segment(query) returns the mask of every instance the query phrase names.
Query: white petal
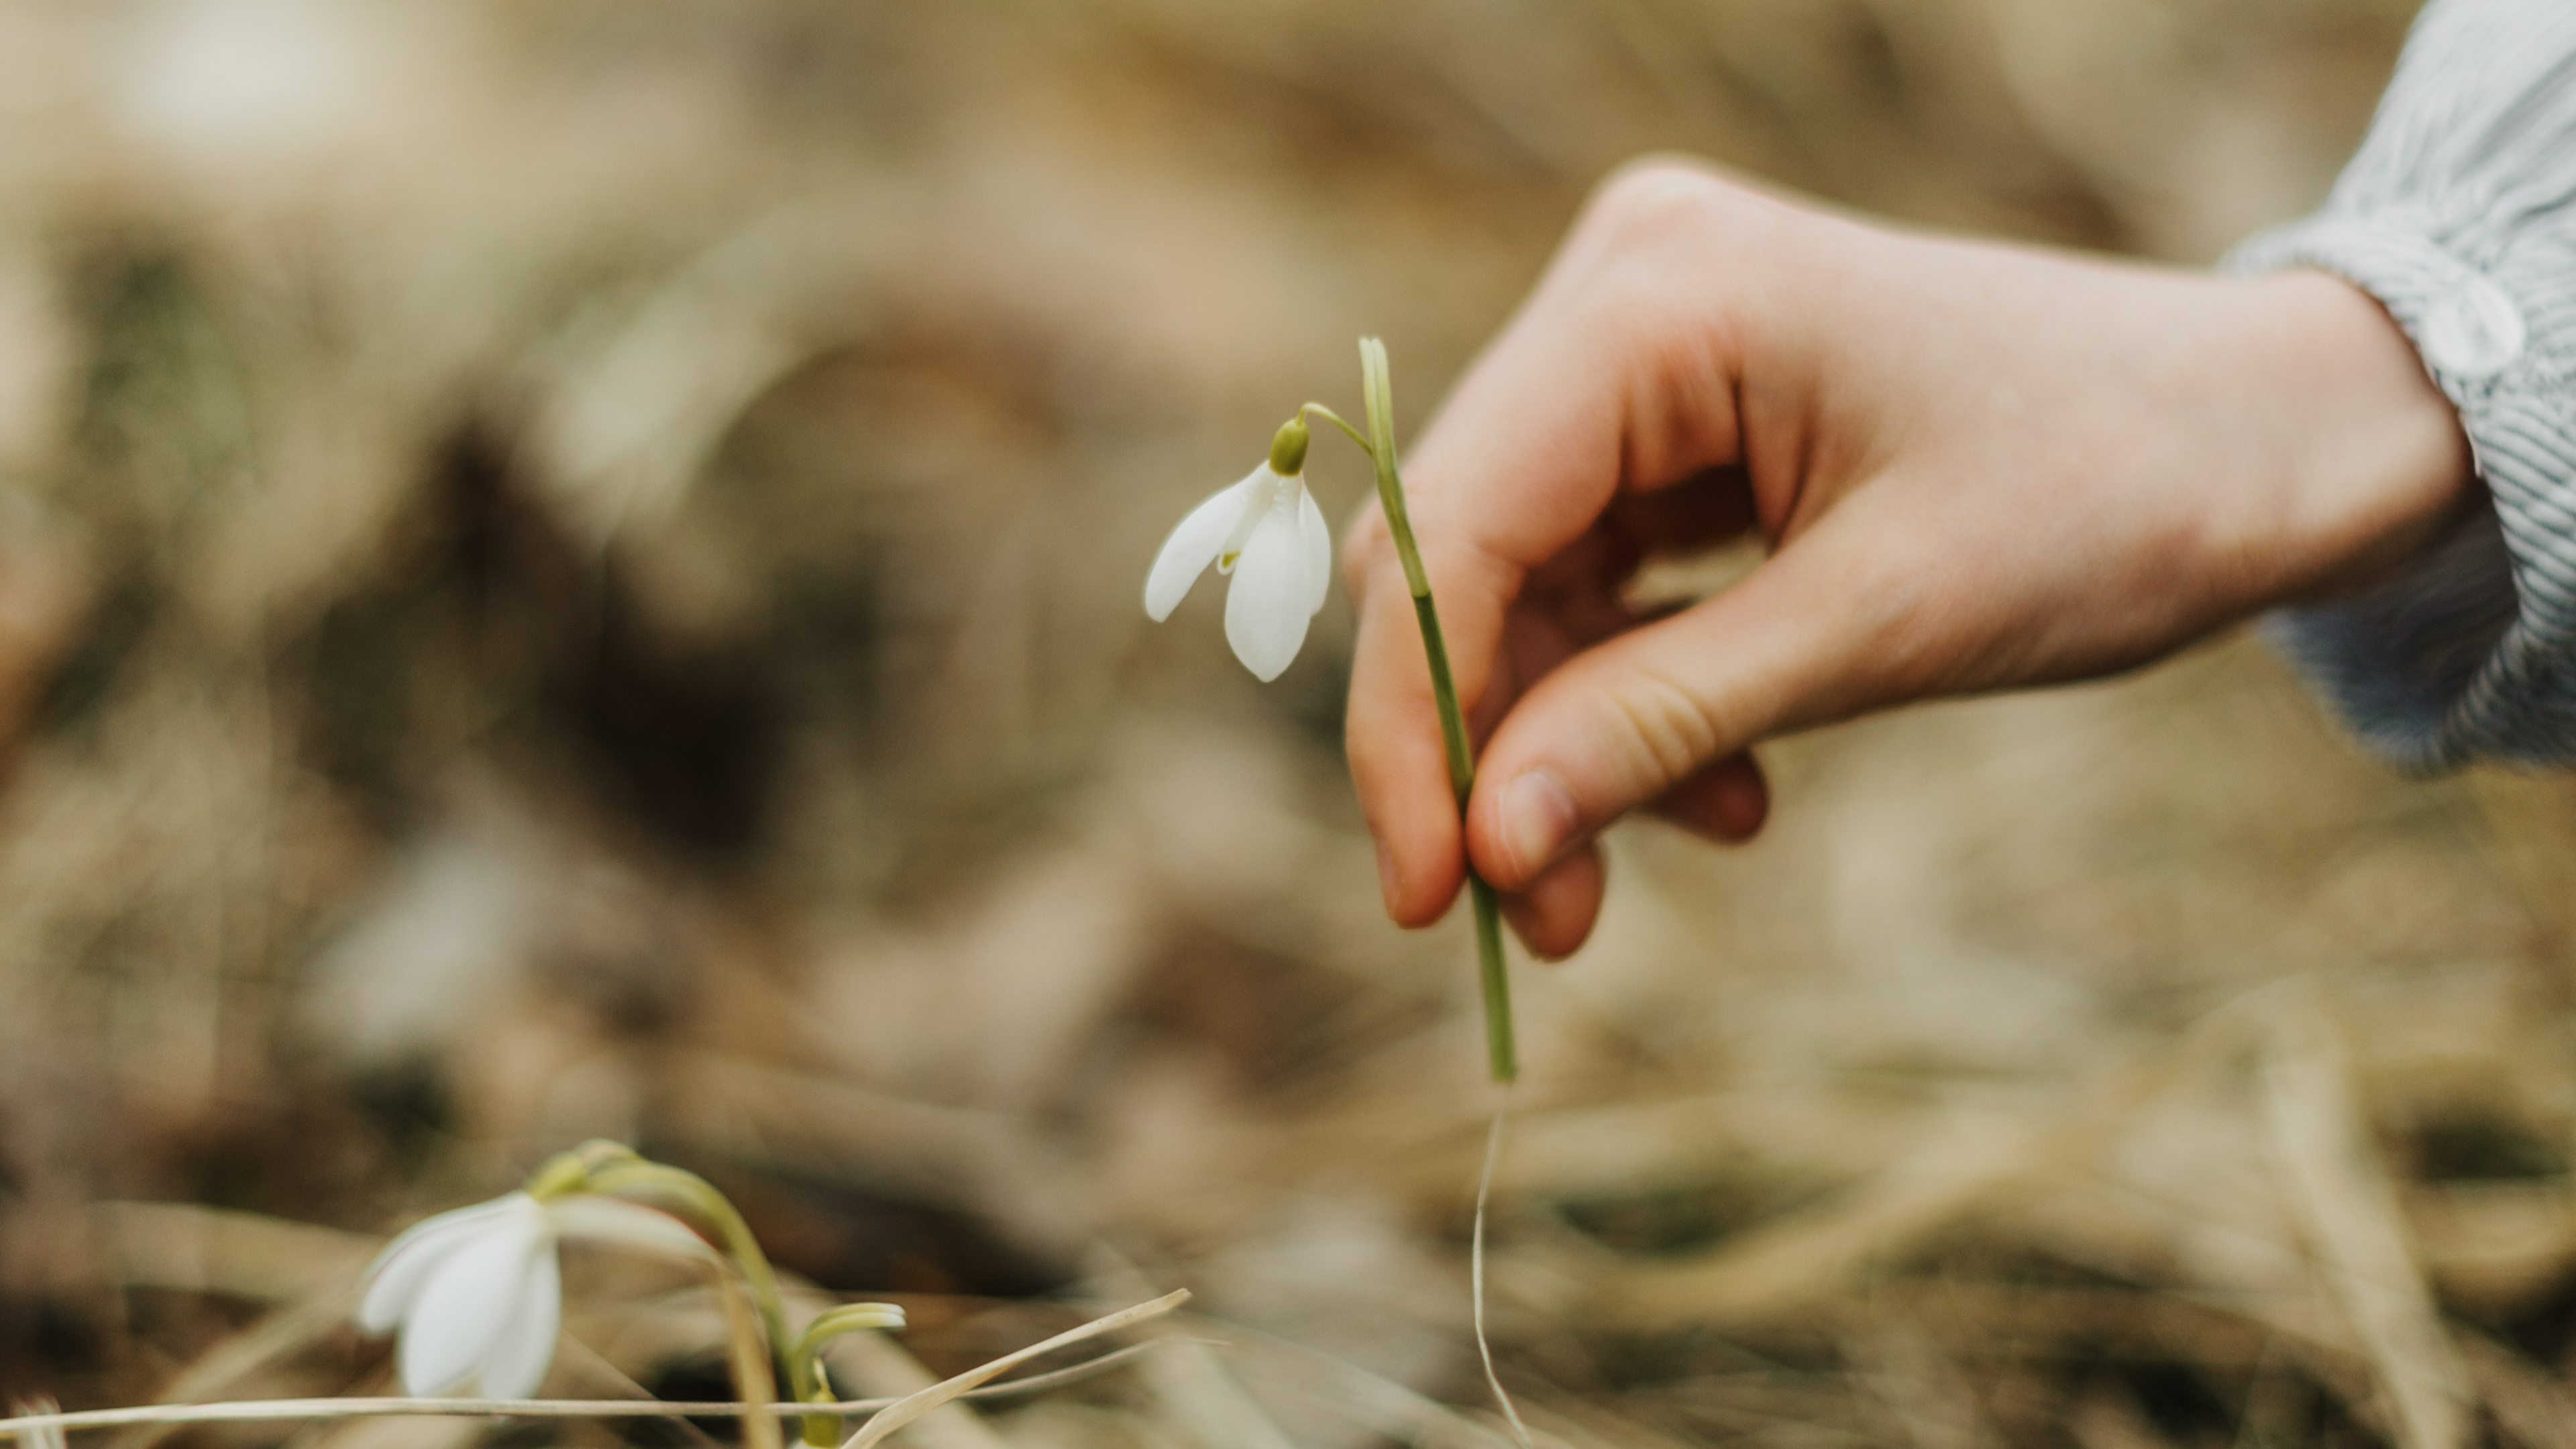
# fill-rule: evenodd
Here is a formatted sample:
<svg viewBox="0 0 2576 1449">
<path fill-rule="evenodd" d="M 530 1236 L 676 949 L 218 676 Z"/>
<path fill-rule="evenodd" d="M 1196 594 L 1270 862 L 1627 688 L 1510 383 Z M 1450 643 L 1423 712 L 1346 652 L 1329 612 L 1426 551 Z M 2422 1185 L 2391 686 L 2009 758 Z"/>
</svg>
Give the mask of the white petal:
<svg viewBox="0 0 2576 1449">
<path fill-rule="evenodd" d="M 531 1397 L 544 1381 L 556 1349 L 561 1319 L 560 1265 L 553 1250 L 539 1251 L 529 1266 L 517 1303 L 486 1355 L 480 1383 L 481 1396 L 497 1399 L 522 1399 Z"/>
<path fill-rule="evenodd" d="M 500 1198 L 434 1215 L 397 1235 L 375 1258 L 365 1274 L 367 1288 L 356 1318 L 360 1327 L 371 1334 L 390 1331 L 406 1316 L 423 1283 L 452 1252 L 472 1238 L 474 1224 L 499 1214 L 523 1209 L 532 1202 L 524 1193 L 511 1193 Z"/>
<path fill-rule="evenodd" d="M 1268 515 L 1270 510 L 1290 494 L 1284 491 L 1302 486 L 1292 480 L 1284 479 L 1264 465 L 1246 480 L 1237 522 L 1217 551 L 1216 566 L 1221 574 L 1230 573 L 1235 566 L 1253 531 Z"/>
<path fill-rule="evenodd" d="M 425 1285 L 403 1324 L 396 1360 L 407 1392 L 416 1396 L 442 1394 L 454 1388 L 485 1360 L 509 1321 L 539 1254 L 552 1255 L 553 1236 L 542 1209 L 529 1201 L 524 1212 L 495 1216 L 448 1256 Z"/>
<path fill-rule="evenodd" d="M 1238 522 L 1244 502 L 1267 475 L 1266 463 L 1238 482 L 1204 500 L 1185 517 L 1166 540 L 1149 573 L 1144 592 L 1145 611 L 1156 623 L 1166 619 L 1217 555 Z"/>
<path fill-rule="evenodd" d="M 1329 596 L 1332 573 L 1332 545 L 1331 534 L 1315 501 L 1301 485 L 1299 489 L 1301 534 L 1307 553 L 1307 565 L 1312 572 L 1312 599 L 1308 612 L 1310 616 L 1320 611 Z"/>
<path fill-rule="evenodd" d="M 559 1234 L 608 1241 L 627 1247 L 699 1260 L 711 1259 L 716 1255 L 710 1245 L 676 1217 L 655 1209 L 618 1199 L 589 1194 L 578 1194 L 550 1201 L 545 1207 Z"/>
<path fill-rule="evenodd" d="M 49 1423 L 18 1431 L 18 1449 L 67 1449 L 68 1441 L 66 1431 L 57 1423 Z M 56 1415 L 62 1412 L 59 1402 L 47 1395 L 38 1395 L 30 1398 L 12 1398 L 7 1401 L 9 1415 L 14 1416 Z"/>
<path fill-rule="evenodd" d="M 1274 507 L 1248 539 L 1234 573 L 1226 613 L 1227 636 L 1240 661 L 1264 683 L 1273 680 L 1292 662 L 1304 639 L 1312 613 L 1310 557 L 1292 501 L 1282 500 L 1287 506 Z"/>
</svg>

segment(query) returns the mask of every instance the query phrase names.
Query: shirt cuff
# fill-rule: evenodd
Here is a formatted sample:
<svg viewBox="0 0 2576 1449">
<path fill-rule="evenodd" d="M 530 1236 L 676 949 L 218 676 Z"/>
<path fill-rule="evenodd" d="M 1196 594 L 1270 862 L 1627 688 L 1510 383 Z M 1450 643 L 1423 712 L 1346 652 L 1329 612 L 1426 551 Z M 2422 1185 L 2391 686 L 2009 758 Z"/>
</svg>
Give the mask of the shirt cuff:
<svg viewBox="0 0 2576 1449">
<path fill-rule="evenodd" d="M 2406 770 L 2432 773 L 2480 756 L 2534 764 L 2576 763 L 2576 412 L 2563 340 L 2548 335 L 2565 315 L 2566 278 L 2530 274 L 2519 258 L 2481 257 L 2477 266 L 2433 238 L 2467 243 L 2432 217 L 2381 206 L 2366 219 L 2332 212 L 2256 238 L 2229 257 L 2228 270 L 2250 274 L 2303 266 L 2342 276 L 2379 300 L 2413 342 L 2431 377 L 2457 408 L 2487 495 L 2438 545 L 2399 576 L 2367 594 L 2276 616 L 2265 631 L 2364 742 Z"/>
</svg>

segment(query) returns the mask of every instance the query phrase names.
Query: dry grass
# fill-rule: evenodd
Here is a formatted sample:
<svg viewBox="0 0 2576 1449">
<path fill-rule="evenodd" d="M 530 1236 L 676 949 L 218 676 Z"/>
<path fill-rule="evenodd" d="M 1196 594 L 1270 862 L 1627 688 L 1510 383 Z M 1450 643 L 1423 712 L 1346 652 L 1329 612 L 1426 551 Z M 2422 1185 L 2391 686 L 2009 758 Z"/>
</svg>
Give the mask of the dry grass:
<svg viewBox="0 0 2576 1449">
<path fill-rule="evenodd" d="M 2195 260 L 2316 198 L 2361 127 L 2408 17 L 2400 0 L 1516 0 L 1476 5 L 1098 0 L 980 5 L 14 0 L 0 23 L 0 1239 L 0 1393 L 101 1403 L 375 1389 L 383 1353 L 340 1326 L 349 1271 L 388 1222 L 502 1188 L 552 1147 L 606 1133 L 702 1170 L 736 1194 L 779 1260 L 825 1290 L 900 1297 L 918 1357 L 845 1366 L 888 1392 L 1046 1337 L 1084 1316 L 1048 1294 L 1128 1300 L 1191 1285 L 1205 1338 L 1036 1403 L 941 1410 L 905 1432 L 923 1446 L 1496 1444 L 1466 1333 L 1465 1216 L 1485 1114 L 1464 924 L 1409 938 L 1385 926 L 1336 746 L 1347 605 L 1276 687 L 1249 683 L 1200 606 L 1154 631 L 1134 596 L 1161 532 L 1301 398 L 1350 399 L 1352 337 L 1387 335 L 1413 421 L 1509 308 L 1592 180 L 1638 149 L 1682 147 L 1905 219 Z M 1496 1198 L 1493 1304 L 1502 1371 L 1545 1438 L 1632 1445 L 2565 1445 L 2576 1312 L 2575 789 L 2501 774 L 2408 785 L 2353 756 L 2270 660 L 2240 640 L 2118 685 L 1921 710 L 1777 746 L 1777 828 L 1725 857 L 1641 827 L 1614 840 L 1615 894 L 1598 942 L 1567 969 L 1522 975 L 1527 1082 Z M 586 1257 L 553 1393 L 722 1396 L 715 1312 L 691 1286 Z M 495 1435 L 469 1420 L 192 1430 L 191 1442 L 426 1449 Z M 1326 503 L 1358 502 L 1360 470 L 1327 457 Z"/>
</svg>

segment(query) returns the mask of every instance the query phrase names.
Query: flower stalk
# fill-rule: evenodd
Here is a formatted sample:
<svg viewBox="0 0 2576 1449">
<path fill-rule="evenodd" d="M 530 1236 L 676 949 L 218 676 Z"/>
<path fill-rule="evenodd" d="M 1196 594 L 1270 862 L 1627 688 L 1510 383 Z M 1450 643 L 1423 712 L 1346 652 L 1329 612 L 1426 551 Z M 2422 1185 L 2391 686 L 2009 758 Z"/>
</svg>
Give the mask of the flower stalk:
<svg viewBox="0 0 2576 1449">
<path fill-rule="evenodd" d="M 1384 517 L 1398 553 L 1423 639 L 1453 792 L 1462 823 L 1475 777 L 1474 760 L 1430 583 L 1412 531 L 1395 453 L 1389 366 L 1382 341 L 1364 337 L 1361 345 L 1368 430 L 1365 434 L 1321 404 L 1306 402 L 1277 430 L 1265 461 L 1244 479 L 1204 499 L 1170 532 L 1148 573 L 1142 599 L 1149 619 L 1165 621 L 1208 568 L 1234 575 L 1226 612 L 1227 636 L 1239 659 L 1264 683 L 1274 679 L 1292 662 L 1329 591 L 1332 541 L 1302 477 L 1311 439 L 1309 419 L 1321 419 L 1339 429 L 1372 459 Z M 1509 1084 L 1518 1071 L 1497 896 L 1469 861 L 1465 867 L 1475 926 L 1490 1069 L 1494 1081 Z"/>
<path fill-rule="evenodd" d="M 578 1156 L 587 1167 L 585 1190 L 604 1195 L 655 1200 L 676 1206 L 714 1230 L 724 1253 L 734 1262 L 758 1311 L 769 1351 L 800 1403 L 810 1398 L 787 1333 L 783 1299 L 775 1273 L 744 1219 L 728 1198 L 696 1173 L 643 1158 L 622 1144 L 594 1140 L 566 1156 Z"/>
<path fill-rule="evenodd" d="M 1462 824 L 1475 779 L 1475 764 L 1431 587 L 1411 526 L 1394 444 L 1390 370 L 1384 345 L 1377 337 L 1361 339 L 1368 440 L 1359 440 L 1348 424 L 1312 404 L 1304 411 L 1323 416 L 1360 441 L 1373 459 L 1382 511 L 1399 557 L 1422 635 L 1454 794 Z M 1497 897 L 1469 860 L 1465 869 L 1475 927 L 1490 1071 L 1495 1082 L 1508 1084 L 1517 1077 L 1517 1057 L 1508 978 L 1502 945 Z"/>
<path fill-rule="evenodd" d="M 828 1310 L 811 1321 L 790 1351 L 789 1363 L 805 1368 L 804 1382 L 795 1388 L 799 1403 L 826 1404 L 833 1402 L 828 1376 L 820 1356 L 822 1348 L 833 1339 L 854 1332 L 904 1328 L 906 1321 L 904 1311 L 898 1306 L 881 1303 L 855 1303 Z M 803 1442 L 812 1449 L 830 1449 L 840 1441 L 838 1416 L 818 1412 L 803 1419 Z"/>
</svg>

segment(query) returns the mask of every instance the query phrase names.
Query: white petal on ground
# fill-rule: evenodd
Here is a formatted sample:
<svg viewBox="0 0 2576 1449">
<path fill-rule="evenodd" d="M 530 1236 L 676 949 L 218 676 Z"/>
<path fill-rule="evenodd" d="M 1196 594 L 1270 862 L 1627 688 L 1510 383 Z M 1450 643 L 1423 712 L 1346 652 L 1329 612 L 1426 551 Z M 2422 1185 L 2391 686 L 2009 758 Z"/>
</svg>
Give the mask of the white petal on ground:
<svg viewBox="0 0 2576 1449">
<path fill-rule="evenodd" d="M 1246 542 L 1229 591 L 1226 616 L 1227 636 L 1239 659 L 1263 683 L 1275 679 L 1293 660 L 1303 642 L 1312 613 L 1311 559 L 1293 500 L 1282 498 L 1272 507 Z"/>
<path fill-rule="evenodd" d="M 1310 616 L 1320 611 L 1329 596 L 1332 571 L 1332 545 L 1330 532 L 1314 499 L 1301 483 L 1299 487 L 1301 533 L 1308 556 L 1308 566 L 1312 571 L 1312 599 L 1308 612 Z"/>
<path fill-rule="evenodd" d="M 435 1215 L 398 1234 L 375 1258 L 366 1273 L 367 1288 L 356 1319 L 365 1332 L 382 1333 L 393 1329 L 408 1313 L 421 1288 L 442 1262 L 474 1238 L 477 1224 L 501 1214 L 532 1209 L 537 1205 L 523 1192 Z"/>
<path fill-rule="evenodd" d="M 538 1252 L 524 1276 L 512 1312 L 485 1355 L 480 1381 L 481 1396 L 498 1399 L 530 1398 L 544 1381 L 556 1349 L 561 1320 L 561 1283 L 558 1257 L 550 1248 Z"/>
<path fill-rule="evenodd" d="M 1240 519 L 1242 506 L 1267 475 L 1266 464 L 1236 483 L 1204 500 L 1184 518 L 1167 539 L 1149 572 L 1144 594 L 1146 612 L 1156 623 L 1166 619 L 1217 555 Z"/>
<path fill-rule="evenodd" d="M 495 1216 L 446 1257 L 405 1316 L 396 1358 L 406 1391 L 414 1395 L 442 1394 L 454 1388 L 483 1362 L 511 1319 L 538 1254 L 552 1255 L 553 1235 L 543 1209 L 521 1194 L 519 1210 Z"/>
</svg>

